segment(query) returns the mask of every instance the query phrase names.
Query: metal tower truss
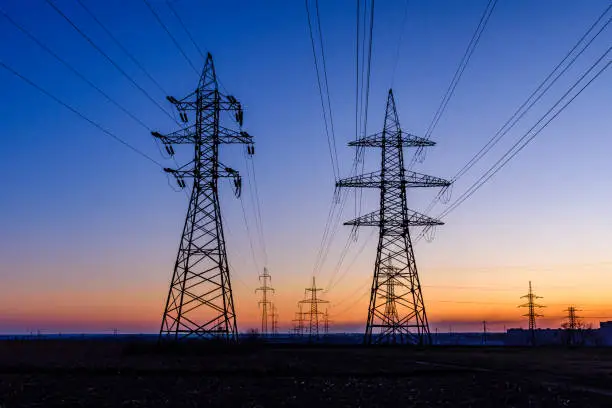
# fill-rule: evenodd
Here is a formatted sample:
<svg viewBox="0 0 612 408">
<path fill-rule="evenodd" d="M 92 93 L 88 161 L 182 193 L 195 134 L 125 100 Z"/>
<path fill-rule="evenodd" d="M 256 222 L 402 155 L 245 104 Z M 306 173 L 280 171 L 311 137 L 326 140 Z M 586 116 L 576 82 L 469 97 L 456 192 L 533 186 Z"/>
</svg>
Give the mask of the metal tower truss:
<svg viewBox="0 0 612 408">
<path fill-rule="evenodd" d="M 442 222 L 407 208 L 406 187 L 446 187 L 450 185 L 449 181 L 439 178 L 405 170 L 403 148 L 433 146 L 434 142 L 403 132 L 400 126 L 392 90 L 389 90 L 384 124 L 382 132 L 350 142 L 349 146 L 381 147 L 381 170 L 340 180 L 336 183 L 336 187 L 376 188 L 380 189 L 380 208 L 376 211 L 347 222 L 344 225 L 361 226 L 373 226 L 379 228 L 379 236 L 365 336 L 365 344 L 380 343 L 427 344 L 431 342 L 427 317 L 410 236 L 409 227 L 442 225 Z"/>
<path fill-rule="evenodd" d="M 234 126 L 242 127 L 243 115 L 241 105 L 233 96 L 220 94 L 212 56 L 208 54 L 197 89 L 180 101 L 171 96 L 167 98 L 176 108 L 185 127 L 175 132 L 163 135 L 152 131 L 153 136 L 163 143 L 168 154 L 175 156 L 174 145 L 188 145 L 193 148 L 193 159 L 177 169 L 167 168 L 163 170 L 175 177 L 179 187 L 186 188 L 186 178 L 193 179 L 189 204 L 160 330 L 160 339 L 201 338 L 222 338 L 232 341 L 237 339 L 237 328 L 219 200 L 218 179 L 232 178 L 236 196 L 240 196 L 241 180 L 239 172 L 219 162 L 219 147 L 223 144 L 246 144 L 248 154 L 254 154 L 253 139 L 248 133 L 222 126 L 222 122 L 233 122 Z M 231 113 L 231 121 L 220 115 L 224 111 Z"/>
</svg>

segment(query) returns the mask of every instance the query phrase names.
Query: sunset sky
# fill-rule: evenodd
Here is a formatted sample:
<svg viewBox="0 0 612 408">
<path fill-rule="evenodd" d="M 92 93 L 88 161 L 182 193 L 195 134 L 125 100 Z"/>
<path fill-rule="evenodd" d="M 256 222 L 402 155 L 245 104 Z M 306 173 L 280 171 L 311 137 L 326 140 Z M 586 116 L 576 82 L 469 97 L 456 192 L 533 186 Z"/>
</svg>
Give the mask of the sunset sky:
<svg viewBox="0 0 612 408">
<path fill-rule="evenodd" d="M 0 333 L 52 332 L 158 332 L 187 205 L 185 193 L 174 192 L 162 170 L 125 147 L 1 67 L 0 138 L 2 142 L 0 209 Z M 531 281 L 544 306 L 542 327 L 559 327 L 568 305 L 576 305 L 585 320 L 597 327 L 600 320 L 612 320 L 612 185 L 612 76 L 609 68 L 499 173 L 447 217 L 432 242 L 418 241 L 415 250 L 431 330 L 476 331 L 486 319 L 492 331 L 527 325 L 518 306 Z M 271 273 L 281 329 L 288 329 L 312 275 L 334 189 L 304 1 L 218 1 L 174 0 L 173 4 L 202 49 L 212 52 L 221 83 L 245 105 L 245 129 L 256 138 L 255 162 L 268 262 L 255 235 L 255 210 L 248 187 L 242 195 L 254 244 L 254 261 L 239 199 L 234 198 L 230 183 L 222 185 L 221 200 L 240 332 L 259 325 L 257 279 L 265 264 Z M 498 130 L 610 4 L 609 0 L 574 1 L 562 0 L 499 0 L 453 97 L 431 138 L 437 143 L 415 170 L 450 179 Z M 371 134 L 382 126 L 387 91 L 393 87 L 402 127 L 417 135 L 424 135 L 489 0 L 408 0 L 406 21 L 403 25 L 405 1 L 376 1 L 373 41 L 369 121 Z M 175 165 L 161 155 L 149 133 L 49 55 L 0 15 L 0 60 L 168 167 Z M 1 2 L 0 8 L 153 129 L 170 133 L 176 126 L 83 39 L 43 0 Z M 169 93 L 177 97 L 191 93 L 199 79 L 141 0 L 82 0 Z M 355 138 L 355 1 L 327 0 L 319 2 L 341 176 L 348 176 L 354 152 L 346 143 Z M 376 249 L 377 231 L 362 229 L 335 276 L 343 278 L 321 296 L 330 301 L 334 331 L 363 331 Z M 452 201 L 517 141 L 612 43 L 612 27 L 608 26 L 551 90 L 484 159 L 454 185 Z M 161 105 L 170 109 L 163 93 L 128 59 L 74 0 L 53 1 Z M 351 228 L 340 225 L 324 265 L 315 273 L 319 287 L 328 288 Z M 204 63 L 164 1 L 149 1 L 198 67 Z M 247 175 L 241 147 L 223 146 L 222 161 Z M 423 211 L 437 191 L 409 190 L 408 207 Z M 376 191 L 364 192 L 363 214 L 378 208 Z M 379 166 L 378 149 L 366 153 L 366 172 Z M 340 220 L 355 218 L 351 198 Z M 439 202 L 430 215 L 436 216 L 447 207 Z"/>
</svg>

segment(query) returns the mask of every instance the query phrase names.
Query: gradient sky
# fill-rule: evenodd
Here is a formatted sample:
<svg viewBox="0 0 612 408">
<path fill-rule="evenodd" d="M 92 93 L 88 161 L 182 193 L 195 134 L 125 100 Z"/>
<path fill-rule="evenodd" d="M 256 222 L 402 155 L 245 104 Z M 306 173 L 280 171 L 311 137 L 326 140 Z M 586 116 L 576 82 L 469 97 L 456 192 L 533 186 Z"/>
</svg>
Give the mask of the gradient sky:
<svg viewBox="0 0 612 408">
<path fill-rule="evenodd" d="M 8 72 L 0 68 L 1 104 L 0 136 L 2 143 L 0 210 L 0 332 L 56 331 L 99 332 L 117 328 L 124 332 L 157 332 L 187 205 L 185 194 L 171 189 L 163 172 Z M 568 305 L 576 304 L 590 323 L 612 318 L 611 288 L 612 194 L 608 175 L 612 174 L 612 76 L 608 70 L 503 170 L 447 218 L 432 243 L 420 242 L 415 248 L 430 324 L 440 330 L 477 330 L 484 319 L 492 330 L 526 325 L 518 305 L 530 279 L 546 307 L 543 326 L 557 327 Z M 175 0 L 173 4 L 202 48 L 213 53 L 221 83 L 245 105 L 245 128 L 257 139 L 255 160 L 268 260 L 282 327 L 287 328 L 311 276 L 334 186 L 324 130 L 305 10 L 303 1 L 229 2 Z M 499 1 L 446 112 L 431 138 L 437 142 L 418 171 L 449 178 L 495 133 L 596 19 L 610 1 Z M 369 127 L 373 132 L 382 125 L 386 92 L 393 85 L 402 127 L 423 136 L 488 1 L 410 1 L 394 81 L 392 77 L 405 4 L 399 1 L 376 1 Z M 0 16 L 0 59 L 168 167 L 148 132 L 94 91 Z M 167 133 L 174 124 L 93 49 L 43 0 L 13 1 L 2 1 L 1 8 L 152 128 Z M 198 78 L 141 0 L 84 1 L 169 93 L 179 97 L 192 91 Z M 354 151 L 345 144 L 355 137 L 355 1 L 320 1 L 331 98 L 341 173 L 348 176 Z M 253 261 L 240 206 L 228 184 L 222 187 L 222 202 L 240 331 L 259 325 L 255 289 L 264 261 L 258 241 Z M 338 330 L 362 330 L 367 312 L 367 291 L 373 268 L 376 241 L 366 229 L 347 254 L 340 283 L 323 296 L 332 303 L 331 314 Z M 612 42 L 612 30 L 609 26 L 534 110 L 485 159 L 453 187 L 456 198 L 517 140 Z M 73 0 L 54 0 L 57 5 L 159 102 L 169 108 L 164 95 L 152 84 Z M 194 62 L 204 63 L 163 0 L 150 1 Z M 326 262 L 316 276 L 321 286 L 327 287 L 351 228 L 340 226 Z M 247 174 L 241 148 L 228 146 L 222 150 L 223 162 Z M 423 210 L 436 191 L 409 191 L 409 207 Z M 244 199 L 252 235 L 255 230 L 253 206 L 247 189 Z M 365 192 L 364 213 L 377 207 L 376 193 Z M 366 168 L 377 165 L 377 150 L 366 155 Z M 341 219 L 354 218 L 351 203 Z"/>
</svg>

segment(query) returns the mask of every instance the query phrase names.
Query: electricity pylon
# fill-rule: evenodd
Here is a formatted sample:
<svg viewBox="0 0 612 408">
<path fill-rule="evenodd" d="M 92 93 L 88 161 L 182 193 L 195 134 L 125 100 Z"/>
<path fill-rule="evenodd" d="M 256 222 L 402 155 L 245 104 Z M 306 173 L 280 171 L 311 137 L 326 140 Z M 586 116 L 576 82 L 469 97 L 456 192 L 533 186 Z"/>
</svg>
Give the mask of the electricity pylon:
<svg viewBox="0 0 612 408">
<path fill-rule="evenodd" d="M 327 307 L 323 315 L 324 329 L 324 334 L 327 335 L 329 334 L 329 329 L 330 323 L 332 323 L 329 317 L 329 313 Z"/>
<path fill-rule="evenodd" d="M 261 321 L 261 335 L 265 337 L 268 333 L 268 321 L 270 318 L 269 309 L 271 309 L 271 302 L 268 297 L 268 292 L 274 293 L 274 289 L 268 285 L 268 281 L 272 279 L 266 267 L 264 267 L 264 271 L 262 275 L 259 276 L 260 281 L 263 281 L 262 286 L 256 289 L 254 292 L 261 291 L 262 295 L 262 299 L 258 303 L 262 310 Z"/>
<path fill-rule="evenodd" d="M 298 313 L 297 311 L 295 317 L 292 321 L 294 322 L 294 334 L 298 336 L 302 336 L 304 333 L 304 321 L 303 304 L 300 302 L 298 302 Z"/>
<path fill-rule="evenodd" d="M 328 303 L 328 301 L 318 298 L 318 292 L 324 290 L 321 288 L 316 288 L 315 278 L 313 275 L 312 282 L 312 286 L 305 289 L 305 299 L 299 302 L 301 305 L 306 305 L 307 311 L 302 313 L 302 322 L 303 330 L 307 329 L 310 340 L 319 338 L 319 325 L 322 319 L 323 313 L 319 307 L 322 304 Z M 306 321 L 309 326 L 304 326 Z"/>
<path fill-rule="evenodd" d="M 278 315 L 276 306 L 272 303 L 271 306 L 271 312 L 269 316 L 271 320 L 271 324 L 272 326 L 271 330 L 271 334 L 274 335 L 278 334 Z"/>
<path fill-rule="evenodd" d="M 536 328 L 536 318 L 544 316 L 537 313 L 536 310 L 545 306 L 535 303 L 536 299 L 542 298 L 541 296 L 537 296 L 532 290 L 531 280 L 529 283 L 529 290 L 528 294 L 520 297 L 527 299 L 527 303 L 517 306 L 519 307 L 528 309 L 528 312 L 522 316 L 528 317 L 529 324 L 530 338 L 531 345 L 535 346 L 536 342 L 536 336 L 535 332 Z"/>
<path fill-rule="evenodd" d="M 242 127 L 243 115 L 241 105 L 233 96 L 220 94 L 212 57 L 209 52 L 196 90 L 180 100 L 170 96 L 167 98 L 176 108 L 185 127 L 172 133 L 164 135 L 152 131 L 153 136 L 163 143 L 168 154 L 174 156 L 174 145 L 189 145 L 193 150 L 193 160 L 175 169 L 167 168 L 163 170 L 175 177 L 179 187 L 186 188 L 185 178 L 193 178 L 189 204 L 160 330 L 160 338 L 177 339 L 190 337 L 205 338 L 217 337 L 232 341 L 237 340 L 237 328 L 219 200 L 218 179 L 233 178 L 235 193 L 239 197 L 241 189 L 241 178 L 237 171 L 219 162 L 219 149 L 222 144 L 246 144 L 248 154 L 254 153 L 252 136 L 241 130 L 233 130 L 226 126 L 232 126 L 222 112 L 230 112 L 232 125 Z"/>
<path fill-rule="evenodd" d="M 448 187 L 450 182 L 443 179 L 405 170 L 403 147 L 425 147 L 436 145 L 427 139 L 415 136 L 403 131 L 400 126 L 392 90 L 389 89 L 383 131 L 351 142 L 349 146 L 381 148 L 381 170 L 337 181 L 336 187 L 376 188 L 380 189 L 380 209 L 343 224 L 355 227 L 370 226 L 379 228 L 379 238 L 364 342 L 367 344 L 396 342 L 401 341 L 414 344 L 429 344 L 431 340 L 427 318 L 411 240 L 409 227 L 414 226 L 430 227 L 443 224 L 442 222 L 407 208 L 406 195 L 406 187 Z M 396 322 L 389 318 L 388 308 L 389 277 L 383 272 L 385 260 L 387 256 L 397 270 L 393 278 L 393 298 L 398 317 Z"/>
<path fill-rule="evenodd" d="M 576 312 L 579 311 L 575 306 L 570 306 L 564 311 L 568 312 L 568 321 L 562 325 L 567 331 L 569 336 L 567 340 L 570 345 L 573 345 L 576 341 L 576 330 L 581 328 L 580 317 L 576 315 Z"/>
</svg>

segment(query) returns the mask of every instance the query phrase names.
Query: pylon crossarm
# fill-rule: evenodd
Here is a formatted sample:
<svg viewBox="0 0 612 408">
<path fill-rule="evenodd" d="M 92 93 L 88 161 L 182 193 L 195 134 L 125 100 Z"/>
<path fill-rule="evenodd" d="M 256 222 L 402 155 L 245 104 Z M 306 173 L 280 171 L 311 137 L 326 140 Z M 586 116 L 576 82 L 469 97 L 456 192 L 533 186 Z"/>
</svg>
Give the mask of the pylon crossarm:
<svg viewBox="0 0 612 408">
<path fill-rule="evenodd" d="M 412 226 L 429 226 L 443 225 L 445 224 L 441 221 L 409 209 L 407 211 L 407 216 L 405 221 L 395 218 L 381 220 L 379 211 L 375 211 L 344 223 L 344 225 L 381 227 L 384 226 L 400 227 L 405 226 L 411 227 Z"/>
<path fill-rule="evenodd" d="M 398 188 L 403 186 L 408 187 L 445 187 L 450 186 L 451 182 L 441 178 L 422 174 L 411 171 L 404 171 L 404 181 L 399 176 L 395 178 L 391 178 L 387 175 L 383 180 L 382 171 L 376 171 L 374 172 L 339 180 L 336 184 L 336 187 L 380 188 L 382 187 L 393 188 Z"/>
<path fill-rule="evenodd" d="M 383 147 L 383 136 L 386 136 L 384 141 L 387 146 L 394 147 L 421 147 L 434 146 L 436 143 L 427 139 L 403 131 L 399 138 L 391 138 L 387 135 L 383 135 L 383 131 L 375 134 L 362 138 L 356 140 L 348 143 L 349 146 L 376 147 Z"/>
</svg>

